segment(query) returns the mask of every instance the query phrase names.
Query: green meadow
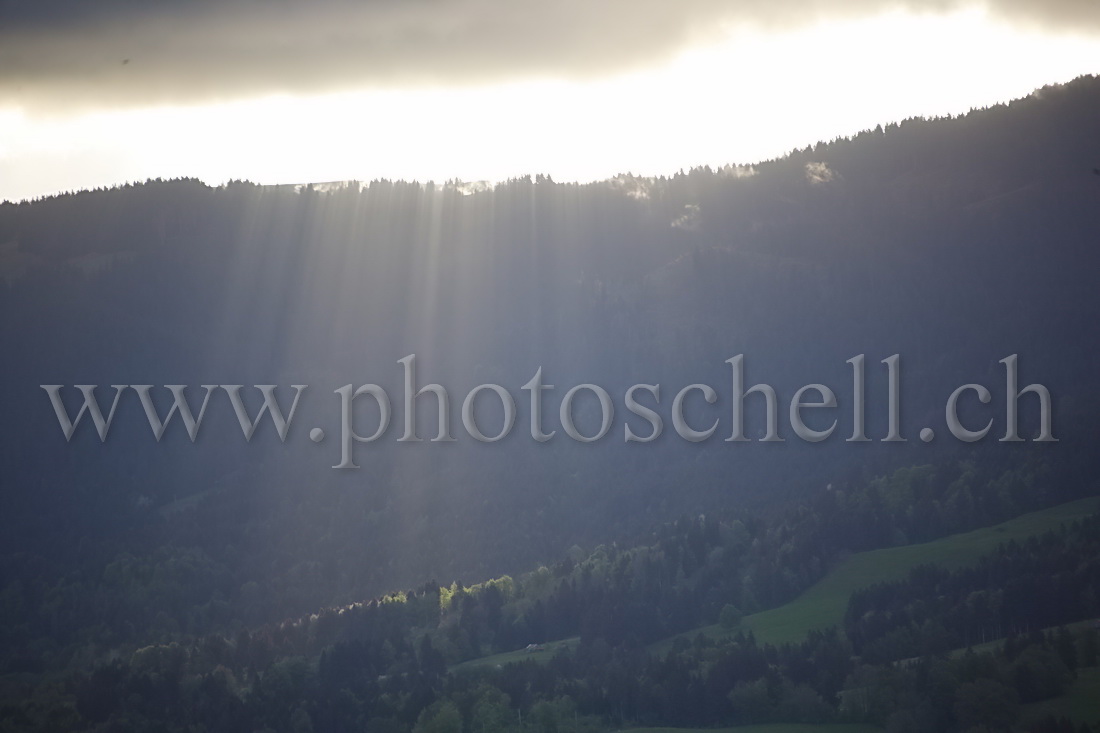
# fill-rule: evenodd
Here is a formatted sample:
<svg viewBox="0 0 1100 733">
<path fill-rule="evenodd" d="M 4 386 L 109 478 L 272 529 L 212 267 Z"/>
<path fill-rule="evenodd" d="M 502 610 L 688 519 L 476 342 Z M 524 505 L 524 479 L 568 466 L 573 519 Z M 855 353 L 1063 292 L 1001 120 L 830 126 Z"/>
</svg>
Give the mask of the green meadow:
<svg viewBox="0 0 1100 733">
<path fill-rule="evenodd" d="M 950 568 L 967 566 L 1008 540 L 1022 540 L 1057 528 L 1063 524 L 1088 515 L 1100 509 L 1100 497 L 1091 497 L 1027 514 L 994 526 L 950 536 L 926 543 L 889 548 L 853 554 L 840 561 L 828 574 L 791 603 L 745 617 L 738 628 L 729 631 L 716 624 L 678 634 L 690 640 L 700 633 L 716 639 L 751 630 L 759 643 L 798 643 L 811 631 L 841 624 L 852 592 L 877 583 L 901 579 L 912 569 L 923 564 L 937 564 Z M 673 637 L 651 645 L 650 652 L 664 655 L 672 646 Z"/>
</svg>

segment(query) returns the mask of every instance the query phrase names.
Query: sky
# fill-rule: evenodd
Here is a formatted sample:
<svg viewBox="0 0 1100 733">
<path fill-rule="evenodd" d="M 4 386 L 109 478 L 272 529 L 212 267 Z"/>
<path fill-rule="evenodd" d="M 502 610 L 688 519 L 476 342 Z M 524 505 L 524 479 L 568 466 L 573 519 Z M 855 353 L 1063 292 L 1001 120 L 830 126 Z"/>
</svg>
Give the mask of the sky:
<svg viewBox="0 0 1100 733">
<path fill-rule="evenodd" d="M 0 0 L 0 200 L 14 200 L 154 178 L 197 177 L 213 185 L 237 178 L 272 184 L 386 178 L 478 181 L 546 172 L 557 180 L 596 180 L 621 174 L 660 175 L 699 165 L 752 164 L 801 147 L 909 117 L 955 114 L 1024 96 L 1039 87 L 1100 71 L 1100 4 L 1092 0 L 993 0 L 980 4 L 947 0 L 676 0 L 557 0 L 315 0 L 196 0 L 150 3 L 139 0 Z"/>
</svg>

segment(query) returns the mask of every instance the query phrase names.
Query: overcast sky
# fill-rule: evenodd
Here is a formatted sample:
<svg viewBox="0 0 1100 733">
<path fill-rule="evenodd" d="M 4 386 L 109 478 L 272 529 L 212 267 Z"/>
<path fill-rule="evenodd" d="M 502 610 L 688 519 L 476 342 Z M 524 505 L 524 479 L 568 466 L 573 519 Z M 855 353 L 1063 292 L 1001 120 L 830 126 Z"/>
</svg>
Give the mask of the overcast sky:
<svg viewBox="0 0 1100 733">
<path fill-rule="evenodd" d="M 999 0 L 983 5 L 942 0 L 747 0 L 742 2 L 625 0 L 319 0 L 198 0 L 150 3 L 144 0 L 0 0 L 0 198 L 17 198 L 144 177 L 196 175 L 217 184 L 220 177 L 276 181 L 318 176 L 369 179 L 377 176 L 491 178 L 541 170 L 572 178 L 603 177 L 626 169 L 651 174 L 702 163 L 747 162 L 904 115 L 960 112 L 1100 69 L 1100 3 L 1093 0 Z"/>
</svg>

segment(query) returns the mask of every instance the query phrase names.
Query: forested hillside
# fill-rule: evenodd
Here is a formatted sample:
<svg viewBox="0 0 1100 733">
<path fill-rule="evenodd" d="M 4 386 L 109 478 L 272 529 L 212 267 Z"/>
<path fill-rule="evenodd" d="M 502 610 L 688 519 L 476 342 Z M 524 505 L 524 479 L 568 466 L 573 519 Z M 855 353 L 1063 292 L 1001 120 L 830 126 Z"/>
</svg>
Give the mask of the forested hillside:
<svg viewBox="0 0 1100 733">
<path fill-rule="evenodd" d="M 1068 690 L 1075 668 L 1096 666 L 1095 635 L 1041 631 L 1098 615 L 1094 519 L 1056 536 L 1002 548 L 977 570 L 926 569 L 855 595 L 842 628 L 779 648 L 742 634 L 647 654 L 651 642 L 791 602 L 850 553 L 928 541 L 1096 493 L 1095 431 L 1100 203 L 1100 79 L 1088 77 L 960 118 L 907 121 L 792 152 L 779 160 L 577 185 L 535 175 L 495 185 L 381 181 L 277 187 L 171 179 L 0 205 L 0 389 L 6 416 L 0 426 L 0 730 L 409 730 L 499 730 L 523 726 L 723 725 L 781 720 L 868 722 L 904 731 L 1016 725 L 1018 706 Z M 249 419 L 265 404 L 257 385 L 272 385 L 284 412 L 306 384 L 284 441 L 268 415 L 248 440 L 224 388 L 216 388 L 194 440 L 177 414 L 158 439 L 137 390 L 123 390 L 103 441 L 87 414 L 67 439 L 45 385 L 63 385 L 64 408 L 74 420 L 82 403 L 76 385 L 93 385 L 106 417 L 118 385 L 152 385 L 152 409 L 163 419 L 173 402 L 167 385 L 183 385 L 196 416 L 207 385 L 239 385 Z M 378 441 L 347 443 L 358 469 L 343 467 L 340 388 L 374 383 L 389 394 L 393 419 Z M 515 429 L 497 443 L 474 439 L 462 403 L 479 384 L 500 384 L 516 402 Z M 606 434 L 590 443 L 569 437 L 559 409 L 568 389 L 599 384 L 614 402 Z M 734 441 L 732 357 L 744 354 L 744 388 L 763 382 L 776 389 L 779 442 L 763 440 L 769 432 L 762 396 L 745 399 L 745 441 Z M 447 669 L 481 656 L 575 636 L 574 652 L 466 676 Z M 1018 355 L 1018 391 L 1035 382 L 1049 390 L 1054 442 L 1041 442 L 1040 397 L 1019 396 L 1019 442 L 1009 440 L 1006 356 Z M 811 382 L 836 391 L 837 409 L 804 416 L 813 429 L 836 431 L 819 443 L 799 438 L 788 415 L 792 397 Z M 962 424 L 991 431 L 975 443 L 954 439 L 944 419 L 949 395 L 970 382 L 989 388 L 988 405 L 972 391 L 958 402 Z M 441 427 L 434 393 L 417 398 L 412 417 L 404 408 L 402 359 L 415 354 L 415 385 L 442 384 L 451 400 Z M 714 405 L 697 389 L 684 399 L 686 422 L 712 437 L 688 441 L 672 425 L 673 398 L 687 385 L 713 386 Z M 661 385 L 635 396 L 662 417 L 665 431 L 650 443 L 625 440 L 652 430 L 625 397 L 631 385 Z M 982 634 L 1017 635 L 1000 656 L 945 658 Z M 572 404 L 578 433 L 601 434 L 601 405 L 590 390 Z M 488 436 L 506 426 L 500 400 L 482 391 L 472 414 Z M 865 354 L 865 441 L 847 440 L 859 431 L 851 359 Z M 887 358 L 899 354 L 899 441 L 885 441 L 892 424 Z M 380 403 L 361 398 L 349 414 L 362 437 L 381 425 Z M 547 391 L 537 440 L 527 386 L 538 372 Z M 982 718 L 999 695 L 1010 720 Z M 976 625 L 974 614 L 996 617 L 994 630 Z M 415 416 L 417 441 L 399 440 Z"/>
<path fill-rule="evenodd" d="M 1012 481 L 1022 491 L 1035 488 L 1035 474 L 988 478 L 972 464 L 948 472 L 915 466 L 851 492 L 833 492 L 769 521 L 747 514 L 686 518 L 659 528 L 648 544 L 626 549 L 611 545 L 514 577 L 504 576 L 470 586 L 429 583 L 400 593 L 229 634 L 162 633 L 160 643 L 144 646 L 111 633 L 150 610 L 125 607 L 75 639 L 63 631 L 82 620 L 58 618 L 48 603 L 27 619 L 6 618 L 3 716 L 10 729 L 168 730 L 223 729 L 418 731 L 603 729 L 628 725 L 703 726 L 779 722 L 878 724 L 893 730 L 951 730 L 1024 724 L 1029 731 L 1065 730 L 1058 718 L 1030 718 L 1022 705 L 1044 701 L 1059 711 L 1058 697 L 1098 664 L 1100 633 L 1088 620 L 1100 611 L 1100 556 L 1095 513 L 1020 542 L 1012 540 L 955 571 L 924 565 L 893 583 L 869 586 L 851 595 L 845 622 L 779 645 L 759 641 L 742 615 L 786 603 L 860 544 L 839 520 L 874 521 L 896 534 L 909 525 L 905 507 L 887 508 L 901 494 L 929 506 L 957 506 L 960 496 Z M 1006 507 L 972 507 L 928 522 L 927 532 L 973 523 Z M 991 652 L 954 653 L 1001 635 L 1009 638 Z M 718 640 L 692 630 L 695 626 L 718 621 L 728 633 Z M 16 588 L 49 595 L 25 569 Z M 131 588 L 113 587 L 109 597 L 136 602 Z M 670 648 L 649 643 L 679 633 Z M 8 588 L 8 607 L 20 599 Z"/>
</svg>

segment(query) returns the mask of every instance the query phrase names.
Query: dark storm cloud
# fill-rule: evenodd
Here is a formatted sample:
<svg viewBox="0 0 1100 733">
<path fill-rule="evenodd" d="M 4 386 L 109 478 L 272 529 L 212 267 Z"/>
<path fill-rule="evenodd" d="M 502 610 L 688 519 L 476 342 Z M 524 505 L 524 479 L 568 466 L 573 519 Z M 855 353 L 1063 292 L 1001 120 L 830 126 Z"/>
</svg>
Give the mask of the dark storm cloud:
<svg viewBox="0 0 1100 733">
<path fill-rule="evenodd" d="M 655 63 L 728 24 L 751 23 L 769 27 L 792 27 L 825 17 L 849 17 L 897 7 L 936 12 L 964 6 L 955 0 L 910 0 L 900 4 L 886 0 L 748 0 L 736 3 L 711 0 L 453 0 L 322 0 L 308 4 L 283 0 L 199 0 L 151 3 L 146 0 L 0 0 L 0 102 L 47 107 L 87 104 L 141 104 L 166 101 L 185 102 L 273 92 L 313 92 L 359 86 L 471 83 L 532 76 L 583 77 Z M 1010 20 L 1058 30 L 1100 31 L 1100 4 L 1092 0 L 1057 0 L 1040 4 L 1027 0 L 994 0 L 994 12 Z"/>
</svg>

